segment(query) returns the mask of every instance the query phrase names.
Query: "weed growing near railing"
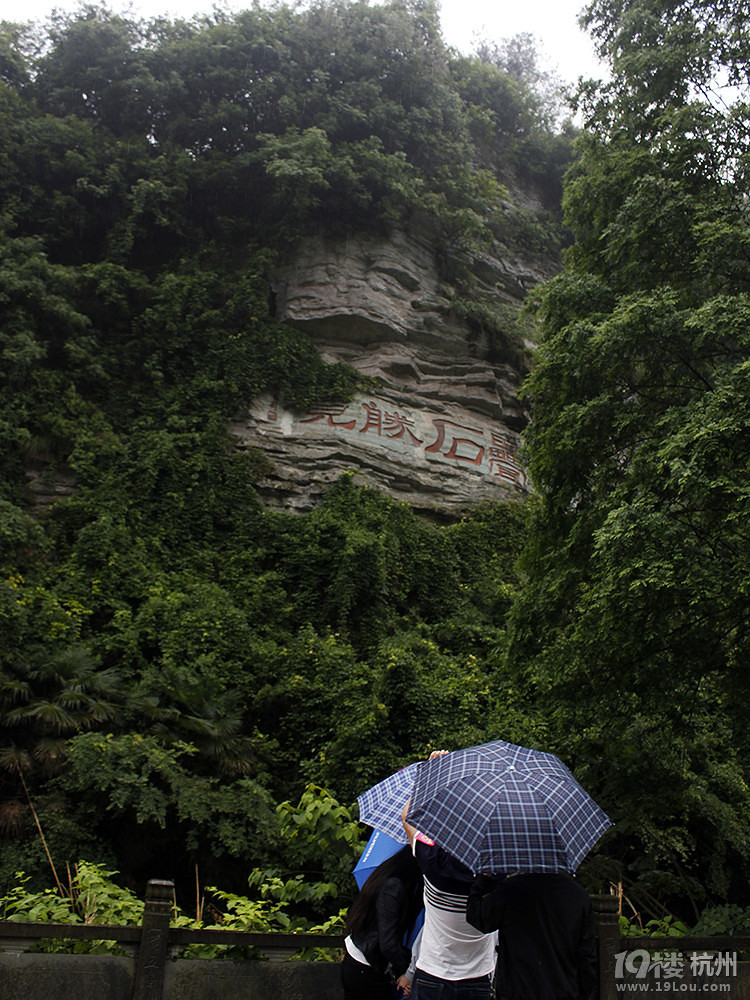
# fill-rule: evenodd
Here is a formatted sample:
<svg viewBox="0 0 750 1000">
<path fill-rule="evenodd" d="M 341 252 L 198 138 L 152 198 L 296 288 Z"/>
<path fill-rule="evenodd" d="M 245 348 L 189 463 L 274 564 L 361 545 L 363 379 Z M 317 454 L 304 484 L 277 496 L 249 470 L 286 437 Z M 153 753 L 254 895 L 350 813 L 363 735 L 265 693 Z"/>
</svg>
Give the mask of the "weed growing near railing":
<svg viewBox="0 0 750 1000">
<path fill-rule="evenodd" d="M 650 936 L 661 937 L 677 937 L 691 934 L 691 929 L 685 924 L 672 915 L 666 915 L 658 919 L 653 919 L 644 924 L 627 918 L 621 914 L 619 918 L 620 932 L 623 936 L 632 937 Z"/>
<path fill-rule="evenodd" d="M 249 878 L 249 885 L 256 888 L 259 898 L 250 898 L 211 887 L 206 890 L 218 902 L 223 904 L 223 913 L 214 904 L 208 908 L 214 919 L 207 921 L 191 918 L 173 905 L 171 925 L 175 927 L 241 931 L 256 933 L 307 933 L 336 934 L 344 929 L 345 908 L 315 925 L 289 909 L 307 902 L 318 902 L 336 894 L 336 885 L 329 883 L 305 883 L 300 875 L 284 880 L 278 872 L 255 869 Z M 117 885 L 112 878 L 118 873 L 82 860 L 69 877 L 64 896 L 58 888 L 31 892 L 26 887 L 30 878 L 20 871 L 16 876 L 17 882 L 7 894 L 0 898 L 0 919 L 21 922 L 60 923 L 121 926 L 141 925 L 145 905 L 129 890 Z M 44 938 L 29 949 L 34 952 L 84 954 L 126 954 L 116 941 Z M 201 959 L 256 959 L 264 957 L 258 948 L 198 943 L 186 946 L 178 957 Z M 334 949 L 304 948 L 289 957 L 311 961 L 332 961 L 340 957 Z"/>
<path fill-rule="evenodd" d="M 31 892 L 26 888 L 29 878 L 22 872 L 16 873 L 17 884 L 4 896 L 0 898 L 0 917 L 4 920 L 23 922 L 123 925 L 141 924 L 144 905 L 132 892 L 116 884 L 112 879 L 116 872 L 107 870 L 101 866 L 82 861 L 75 866 L 73 874 L 68 870 L 67 888 L 60 882 L 60 888 Z M 41 939 L 31 950 L 37 952 L 52 952 L 82 954 L 126 954 L 116 941 L 59 939 Z"/>
<path fill-rule="evenodd" d="M 321 923 L 314 924 L 300 915 L 298 907 L 307 903 L 318 903 L 329 897 L 337 897 L 336 884 L 305 882 L 302 876 L 283 879 L 278 871 L 255 869 L 248 878 L 249 887 L 254 888 L 260 898 L 251 898 L 211 887 L 206 890 L 214 900 L 223 904 L 223 914 L 212 904 L 209 909 L 216 917 L 215 924 L 202 923 L 203 929 L 231 930 L 258 933 L 309 933 L 334 934 L 343 930 L 346 908 Z M 258 949 L 209 944 L 195 944 L 187 947 L 180 955 L 185 958 L 259 958 Z M 339 957 L 331 949 L 305 948 L 294 954 L 292 958 L 319 961 L 329 961 Z"/>
</svg>

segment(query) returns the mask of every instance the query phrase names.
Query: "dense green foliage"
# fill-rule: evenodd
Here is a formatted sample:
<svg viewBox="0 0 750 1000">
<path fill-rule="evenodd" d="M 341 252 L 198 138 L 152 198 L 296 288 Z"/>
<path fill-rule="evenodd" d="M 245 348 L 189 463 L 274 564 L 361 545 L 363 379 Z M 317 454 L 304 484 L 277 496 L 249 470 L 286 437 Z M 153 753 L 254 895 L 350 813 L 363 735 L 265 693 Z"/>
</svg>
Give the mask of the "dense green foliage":
<svg viewBox="0 0 750 1000">
<path fill-rule="evenodd" d="M 194 913 L 182 912 L 174 899 L 171 920 L 172 926 L 218 928 L 260 933 L 310 931 L 329 933 L 342 929 L 345 910 L 329 913 L 335 903 L 348 894 L 351 871 L 359 854 L 361 831 L 351 812 L 319 787 L 308 785 L 297 805 L 285 801 L 276 809 L 279 819 L 278 832 L 287 860 L 293 864 L 302 857 L 331 855 L 332 881 L 315 880 L 300 873 L 292 875 L 273 869 L 252 869 L 247 877 L 246 894 L 232 893 L 215 886 L 202 886 L 196 869 L 195 898 L 189 902 Z M 119 873 L 82 860 L 59 874 L 53 867 L 55 888 L 30 889 L 31 878 L 22 872 L 16 873 L 12 886 L 0 898 L 0 920 L 98 925 L 141 925 L 145 903 L 135 894 L 112 879 Z M 121 946 L 114 941 L 55 938 L 41 939 L 32 950 L 47 952 L 98 953 L 122 953 Z M 182 958 L 236 958 L 259 957 L 255 948 L 210 944 L 191 944 L 181 951 Z M 328 960 L 336 959 L 337 952 L 306 948 L 300 957 Z"/>
<path fill-rule="evenodd" d="M 171 878 L 189 896 L 197 870 L 235 906 L 262 916 L 295 895 L 307 921 L 327 916 L 348 900 L 358 835 L 348 810 L 359 790 L 428 751 L 498 737 L 558 752 L 616 822 L 580 874 L 592 889 L 619 883 L 636 910 L 661 920 L 665 906 L 690 925 L 703 907 L 746 906 L 750 833 L 748 694 L 750 244 L 748 240 L 748 46 L 740 1 L 594 0 L 586 18 L 614 72 L 610 83 L 580 93 L 582 129 L 563 192 L 568 240 L 560 271 L 533 299 L 542 345 L 527 389 L 534 408 L 525 455 L 537 491 L 529 513 L 515 505 L 482 508 L 456 523 L 432 523 L 344 476 L 312 514 L 266 512 L 253 489 L 268 461 L 233 449 L 227 422 L 263 390 L 294 408 L 352 396 L 362 379 L 344 366 L 326 366 L 304 335 L 275 321 L 270 286 L 272 270 L 308 234 L 414 227 L 430 234 L 456 296 L 455 307 L 496 351 L 510 352 L 518 321 L 477 290 L 457 262 L 498 243 L 551 264 L 565 241 L 558 210 L 571 141 L 523 39 L 465 57 L 445 51 L 432 3 L 401 0 L 378 6 L 337 0 L 179 21 L 136 22 L 94 6 L 52 20 L 38 36 L 24 25 L 0 25 L 0 838 L 0 883 L 8 894 L 15 870 L 30 873 L 29 893 L 46 885 L 48 860 L 96 863 L 140 893 L 147 877 Z"/>
<path fill-rule="evenodd" d="M 608 840 L 609 864 L 601 866 L 640 906 L 656 897 L 673 900 L 689 923 L 706 901 L 747 903 L 750 848 L 750 730 L 748 726 L 750 539 L 750 267 L 748 213 L 748 74 L 750 51 L 746 34 L 735 29 L 746 15 L 746 4 L 598 0 L 589 6 L 588 21 L 615 71 L 610 85 L 581 95 L 587 122 L 565 190 L 566 219 L 575 235 L 561 274 L 546 285 L 535 303 L 544 329 L 538 365 L 529 382 L 535 417 L 525 451 L 538 490 L 524 563 L 528 576 L 514 611 L 508 662 L 524 681 L 529 701 L 549 723 L 551 741 L 599 793 L 617 826 Z"/>
<path fill-rule="evenodd" d="M 446 52 L 431 3 L 332 3 L 213 14 L 187 22 L 137 22 L 92 5 L 52 19 L 41 31 L 5 23 L 0 31 L 0 711 L 4 743 L 0 755 L 0 884 L 23 869 L 37 886 L 46 883 L 47 854 L 58 865 L 83 858 L 116 870 L 140 894 L 147 878 L 175 878 L 179 892 L 191 894 L 196 863 L 203 881 L 229 893 L 244 892 L 252 868 L 302 873 L 335 887 L 344 903 L 351 894 L 352 843 L 345 863 L 317 840 L 287 842 L 279 803 L 298 800 L 310 782 L 349 803 L 369 784 L 434 747 L 471 743 L 495 732 L 531 738 L 496 676 L 524 517 L 517 507 L 480 510 L 459 523 L 436 526 L 386 498 L 341 481 L 312 515 L 264 512 L 253 487 L 268 468 L 266 457 L 234 449 L 227 422 L 264 390 L 300 411 L 317 401 L 349 398 L 362 381 L 355 371 L 324 364 L 307 338 L 274 320 L 269 275 L 306 233 L 387 232 L 394 224 L 426 227 L 445 262 L 499 241 L 553 258 L 560 240 L 559 186 L 570 143 L 552 130 L 550 104 L 532 91 L 533 51 L 511 75 L 499 50 L 471 59 Z M 475 297 L 468 275 L 452 271 L 458 304 L 498 345 L 508 339 L 514 318 Z M 518 206 L 505 185 L 521 178 L 546 207 L 535 214 Z"/>
</svg>

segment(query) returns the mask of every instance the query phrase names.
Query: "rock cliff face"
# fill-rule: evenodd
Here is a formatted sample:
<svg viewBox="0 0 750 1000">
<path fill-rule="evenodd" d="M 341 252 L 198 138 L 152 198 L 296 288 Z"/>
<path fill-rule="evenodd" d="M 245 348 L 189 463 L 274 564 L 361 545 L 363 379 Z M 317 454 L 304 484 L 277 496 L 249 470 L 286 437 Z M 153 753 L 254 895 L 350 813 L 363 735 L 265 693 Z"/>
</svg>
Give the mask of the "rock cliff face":
<svg viewBox="0 0 750 1000">
<path fill-rule="evenodd" d="M 261 447 L 274 464 L 273 472 L 258 486 L 268 506 L 307 510 L 342 472 L 354 471 L 355 481 L 380 488 L 418 510 L 455 516 L 481 502 L 526 493 L 529 478 L 517 460 L 517 449 L 528 416 L 517 394 L 521 376 L 508 360 L 490 360 L 490 349 L 455 309 L 454 290 L 440 280 L 437 263 L 429 242 L 400 232 L 386 241 L 364 236 L 339 242 L 316 239 L 305 244 L 274 277 L 278 320 L 308 330 L 326 361 L 344 361 L 376 380 L 375 388 L 346 405 L 325 405 L 304 414 L 285 410 L 269 397 L 260 398 L 232 427 L 241 446 Z M 468 262 L 482 291 L 500 302 L 518 304 L 542 275 L 524 264 L 499 257 Z"/>
</svg>

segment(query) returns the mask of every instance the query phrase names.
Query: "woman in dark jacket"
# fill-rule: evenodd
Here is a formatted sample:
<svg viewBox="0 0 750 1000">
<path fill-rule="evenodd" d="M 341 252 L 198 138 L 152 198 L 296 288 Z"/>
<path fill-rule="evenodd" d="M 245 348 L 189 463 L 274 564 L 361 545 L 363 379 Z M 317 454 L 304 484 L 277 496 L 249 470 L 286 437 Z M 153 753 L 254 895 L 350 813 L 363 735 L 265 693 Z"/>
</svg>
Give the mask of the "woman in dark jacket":
<svg viewBox="0 0 750 1000">
<path fill-rule="evenodd" d="M 408 994 L 408 983 L 403 977 L 410 964 L 411 952 L 403 943 L 406 932 L 413 924 L 422 906 L 422 876 L 409 846 L 405 846 L 378 866 L 367 879 L 349 911 L 346 926 L 346 952 L 341 968 L 341 974 L 345 1000 L 391 1000 L 391 984 L 395 983 Z"/>
</svg>

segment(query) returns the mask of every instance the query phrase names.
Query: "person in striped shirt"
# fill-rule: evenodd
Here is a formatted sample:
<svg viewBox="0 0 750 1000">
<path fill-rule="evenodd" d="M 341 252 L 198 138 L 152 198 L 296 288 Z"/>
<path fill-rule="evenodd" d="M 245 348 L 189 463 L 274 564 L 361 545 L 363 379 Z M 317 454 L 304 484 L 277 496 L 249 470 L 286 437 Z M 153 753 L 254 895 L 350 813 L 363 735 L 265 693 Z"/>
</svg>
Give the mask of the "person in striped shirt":
<svg viewBox="0 0 750 1000">
<path fill-rule="evenodd" d="M 481 933 L 466 920 L 468 894 L 473 882 L 473 875 L 469 868 L 424 836 L 406 821 L 409 805 L 408 801 L 402 812 L 402 822 L 424 880 L 425 919 L 411 992 L 411 1000 L 491 1000 L 493 975 L 496 958 L 497 933 Z"/>
</svg>

